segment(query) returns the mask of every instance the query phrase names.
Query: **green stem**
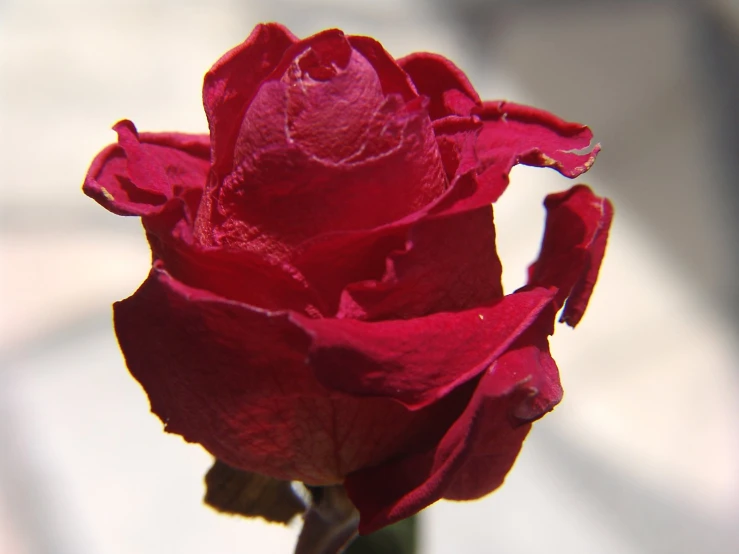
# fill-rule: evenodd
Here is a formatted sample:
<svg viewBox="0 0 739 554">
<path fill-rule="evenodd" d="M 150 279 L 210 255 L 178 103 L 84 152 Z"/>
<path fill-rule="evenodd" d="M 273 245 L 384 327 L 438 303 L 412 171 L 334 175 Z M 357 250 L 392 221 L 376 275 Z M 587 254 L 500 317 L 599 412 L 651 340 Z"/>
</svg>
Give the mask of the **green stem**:
<svg viewBox="0 0 739 554">
<path fill-rule="evenodd" d="M 342 485 L 325 487 L 311 488 L 312 502 L 304 517 L 304 524 L 295 549 L 295 554 L 341 554 L 357 535 L 357 528 L 359 521 L 359 514 L 347 496 Z"/>
<path fill-rule="evenodd" d="M 349 545 L 343 554 L 415 554 L 417 550 L 417 518 L 414 516 L 382 529 L 374 533 L 364 536 L 360 536 Z"/>
</svg>

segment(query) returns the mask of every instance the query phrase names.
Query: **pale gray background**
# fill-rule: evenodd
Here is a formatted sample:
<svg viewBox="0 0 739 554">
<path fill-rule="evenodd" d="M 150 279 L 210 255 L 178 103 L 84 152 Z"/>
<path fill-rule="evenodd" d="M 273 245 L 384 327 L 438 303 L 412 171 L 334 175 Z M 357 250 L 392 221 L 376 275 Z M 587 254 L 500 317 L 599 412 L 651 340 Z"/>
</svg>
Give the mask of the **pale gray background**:
<svg viewBox="0 0 739 554">
<path fill-rule="evenodd" d="M 617 211 L 611 244 L 589 313 L 576 331 L 560 328 L 552 343 L 567 394 L 562 406 L 537 424 L 503 490 L 477 503 L 439 503 L 422 514 L 422 553 L 727 554 L 739 551 L 739 396 L 736 237 L 739 113 L 738 0 L 692 2 L 642 1 L 329 0 L 213 1 L 0 0 L 0 252 L 0 554 L 94 554 L 285 553 L 291 550 L 297 530 L 218 516 L 201 506 L 202 477 L 210 459 L 201 449 L 164 434 L 138 385 L 127 375 L 110 326 L 110 304 L 134 291 L 148 271 L 148 251 L 138 222 L 109 215 L 79 192 L 81 181 L 93 154 L 115 138 L 109 127 L 120 118 L 129 117 L 143 130 L 206 131 L 200 98 L 201 76 L 222 53 L 242 40 L 258 21 L 279 20 L 301 36 L 332 26 L 378 38 L 393 55 L 428 49 L 445 54 L 466 70 L 482 96 L 532 103 L 591 125 L 604 149 L 593 170 L 582 179 L 613 198 Z M 515 169 L 512 185 L 496 211 L 507 288 L 518 285 L 537 248 L 543 221 L 542 196 L 572 184 L 548 170 Z"/>
</svg>

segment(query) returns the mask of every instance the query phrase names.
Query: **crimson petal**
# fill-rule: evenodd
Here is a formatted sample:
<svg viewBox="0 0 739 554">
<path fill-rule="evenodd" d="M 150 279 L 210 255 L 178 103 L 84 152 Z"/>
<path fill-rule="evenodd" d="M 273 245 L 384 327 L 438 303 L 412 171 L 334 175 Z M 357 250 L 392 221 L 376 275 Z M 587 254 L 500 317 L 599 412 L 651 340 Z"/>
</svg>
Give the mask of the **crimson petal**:
<svg viewBox="0 0 739 554">
<path fill-rule="evenodd" d="M 346 37 L 338 30 L 329 30 L 291 46 L 282 61 L 254 95 L 241 117 L 233 152 L 233 172 L 211 177 L 198 218 L 198 237 L 206 244 L 252 250 L 275 262 L 289 260 L 300 243 L 324 233 L 376 228 L 417 211 L 442 194 L 447 185 L 424 100 L 418 97 L 402 71 L 373 40 L 360 37 Z"/>
<path fill-rule="evenodd" d="M 462 70 L 449 60 L 441 55 L 423 52 L 411 54 L 399 60 L 398 63 L 411 78 L 419 94 L 427 96 L 430 100 L 429 115 L 434 120 L 450 115 L 469 115 L 473 108 L 481 104 L 480 98 L 472 85 Z"/>
<path fill-rule="evenodd" d="M 475 148 L 478 159 L 484 165 L 491 163 L 498 167 L 509 169 L 518 163 L 540 167 L 550 167 L 571 178 L 577 177 L 591 167 L 600 148 L 598 144 L 590 151 L 583 153 L 574 152 L 590 147 L 593 136 L 588 126 L 567 122 L 546 111 L 531 107 L 504 101 L 497 102 L 485 102 L 481 108 L 473 110 L 473 114 L 479 116 L 484 124 L 476 143 Z"/>
<path fill-rule="evenodd" d="M 547 196 L 544 203 L 548 213 L 542 246 L 538 259 L 529 269 L 529 286 L 553 286 L 559 289 L 554 303 L 557 310 L 566 301 L 561 320 L 574 328 L 582 317 L 594 287 L 605 251 L 609 231 L 613 216 L 613 207 L 609 200 L 596 196 L 586 185 L 576 185 L 567 191 Z"/>
<path fill-rule="evenodd" d="M 83 191 L 111 212 L 120 215 L 152 216 L 161 213 L 168 202 L 190 191 L 200 192 L 206 182 L 209 166 L 209 141 L 207 135 L 192 135 L 177 133 L 138 133 L 132 121 L 122 120 L 112 128 L 118 133 L 118 143 L 107 147 L 96 156 L 89 169 L 83 185 Z"/>
<path fill-rule="evenodd" d="M 488 368 L 534 321 L 551 300 L 554 293 L 548 289 L 540 288 L 507 296 L 491 305 L 454 313 L 438 313 L 419 318 L 373 322 L 327 319 L 311 320 L 302 316 L 294 316 L 299 324 L 311 334 L 310 364 L 319 380 L 330 388 L 358 396 L 392 398 L 412 410 L 417 410 L 438 400 L 460 385 L 472 379 Z"/>
<path fill-rule="evenodd" d="M 446 170 L 454 169 L 457 176 L 473 171 L 480 184 L 479 203 L 495 202 L 508 186 L 510 169 L 520 163 L 532 166 L 553 168 L 568 178 L 574 178 L 590 169 L 600 149 L 599 144 L 589 149 L 592 139 L 592 133 L 588 127 L 580 124 L 566 122 L 545 111 L 504 101 L 486 103 L 473 109 L 470 117 L 459 117 L 451 116 L 434 122 L 434 127 Z"/>
<path fill-rule="evenodd" d="M 224 174 L 231 169 L 227 161 L 232 155 L 237 133 L 245 110 L 264 79 L 270 74 L 280 61 L 286 50 L 298 40 L 288 29 L 278 23 L 259 24 L 244 42 L 231 50 L 218 60 L 205 76 L 203 88 L 203 101 L 210 128 L 213 162 L 220 167 L 219 173 Z"/>
<path fill-rule="evenodd" d="M 165 423 L 166 431 L 180 434 L 188 441 L 201 443 L 215 456 L 231 466 L 288 480 L 301 476 L 310 480 L 325 472 L 331 472 L 333 464 L 327 463 L 325 468 L 296 468 L 291 446 L 297 430 L 283 427 L 271 408 L 274 397 L 281 396 L 283 383 L 287 381 L 301 387 L 307 396 L 315 395 L 316 387 L 295 368 L 301 368 L 308 342 L 283 316 L 231 301 L 226 301 L 211 293 L 186 286 L 155 265 L 149 277 L 133 296 L 114 305 L 114 319 L 116 334 L 130 371 L 148 393 L 152 411 Z M 239 446 L 245 442 L 250 443 L 247 453 Z M 278 423 L 267 427 L 267 420 Z"/>
<path fill-rule="evenodd" d="M 230 466 L 284 480 L 300 480 L 317 486 L 341 482 L 345 475 L 360 468 L 376 465 L 401 451 L 438 434 L 461 412 L 465 397 L 453 393 L 424 411 L 410 412 L 392 399 L 354 397 L 328 390 L 318 382 L 306 364 L 311 338 L 286 312 L 266 311 L 177 282 L 157 262 L 149 277 L 133 296 L 114 305 L 115 330 L 130 371 L 148 393 L 152 411 L 164 422 L 166 430 L 203 445 L 213 455 Z"/>
<path fill-rule="evenodd" d="M 433 226 L 447 229 L 452 221 L 459 223 L 469 217 L 480 226 L 473 232 L 471 241 L 475 243 L 474 250 L 479 253 L 491 245 L 492 216 L 482 216 L 483 209 L 488 210 L 490 201 L 485 201 L 485 191 L 481 189 L 474 174 L 470 172 L 458 177 L 445 192 L 422 209 L 403 218 L 373 229 L 325 233 L 304 242 L 296 252 L 292 263 L 321 294 L 333 313 L 339 309 L 341 296 L 345 288 L 355 283 L 360 290 L 372 288 L 375 280 L 380 290 L 378 301 L 382 300 L 382 290 L 396 279 L 391 275 L 395 259 L 399 260 L 407 255 L 413 257 L 412 235 L 416 233 L 416 240 L 426 244 L 419 250 L 430 259 L 431 235 L 438 235 Z M 460 280 L 489 279 L 490 291 L 480 291 L 482 295 L 498 296 L 500 272 L 497 268 L 495 251 L 490 250 L 474 263 L 480 267 L 469 268 L 472 274 Z M 363 309 L 373 310 L 358 298 L 352 300 L 351 296 L 345 299 L 346 314 L 353 312 L 359 315 Z M 460 273 L 439 268 L 446 261 L 439 257 L 436 268 L 449 278 L 445 285 L 457 290 L 452 278 Z M 448 237 L 437 237 L 445 248 L 452 248 L 454 242 L 464 238 L 463 233 Z M 412 311 L 415 300 L 410 296 L 398 309 Z M 419 275 L 408 275 L 401 280 L 408 282 Z M 448 305 L 449 309 L 458 310 L 462 304 Z M 390 300 L 384 308 L 391 309 L 394 303 Z M 487 270 L 491 272 L 487 277 L 481 274 Z M 355 300 L 361 306 L 350 306 Z M 368 311 L 367 318 L 374 317 Z M 342 264 L 334 263 L 338 258 Z"/>
<path fill-rule="evenodd" d="M 157 232 L 148 232 L 148 238 L 155 259 L 161 260 L 168 273 L 186 285 L 211 292 L 226 298 L 267 310 L 293 310 L 314 316 L 318 316 L 327 311 L 321 299 L 297 269 L 287 264 L 272 264 L 251 253 L 219 249 L 200 245 L 174 233 L 166 234 L 158 225 Z M 147 223 L 146 228 L 151 229 L 152 225 Z"/>
<path fill-rule="evenodd" d="M 364 36 L 349 36 L 348 40 L 354 50 L 362 54 L 376 70 L 385 95 L 399 94 L 405 101 L 409 101 L 417 97 L 417 93 L 409 77 L 403 69 L 383 47 L 377 40 Z"/>
<path fill-rule="evenodd" d="M 541 416 L 562 399 L 556 367 L 548 352 L 545 338 L 541 341 L 542 331 L 537 327 L 528 332 L 483 374 L 466 409 L 433 448 L 398 458 L 372 468 L 363 469 L 347 476 L 344 487 L 360 513 L 359 533 L 366 534 L 412 515 L 441 498 L 468 500 L 484 496 L 499 487 L 513 464 L 530 427 L 529 421 Z"/>
<path fill-rule="evenodd" d="M 394 319 L 407 319 L 437 312 L 456 311 L 487 305 L 502 296 L 501 265 L 496 253 L 492 206 L 486 206 L 471 211 L 446 217 L 423 219 L 410 228 L 404 250 L 390 253 L 387 258 L 385 272 L 381 280 L 371 280 L 352 283 L 343 292 L 337 317 L 367 320 Z"/>
</svg>

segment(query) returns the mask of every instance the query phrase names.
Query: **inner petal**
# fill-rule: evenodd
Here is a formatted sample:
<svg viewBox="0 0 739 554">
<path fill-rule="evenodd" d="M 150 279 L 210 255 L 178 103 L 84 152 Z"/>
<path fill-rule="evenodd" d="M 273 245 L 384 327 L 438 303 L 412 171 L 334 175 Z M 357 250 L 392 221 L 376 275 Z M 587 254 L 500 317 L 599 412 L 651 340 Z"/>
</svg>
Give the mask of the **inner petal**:
<svg viewBox="0 0 739 554">
<path fill-rule="evenodd" d="M 399 143 L 398 125 L 388 133 L 371 124 L 378 119 L 384 124 L 395 109 L 382 109 L 386 103 L 379 79 L 369 62 L 357 52 L 351 52 L 345 68 L 338 67 L 335 62 L 317 67 L 315 50 L 309 49 L 288 70 L 282 80 L 287 86 L 287 140 L 295 143 L 310 157 L 325 163 L 340 163 L 352 159 L 358 162 L 369 143 L 383 142 L 386 151 Z M 369 150 L 379 150 L 370 146 Z"/>
<path fill-rule="evenodd" d="M 259 252 L 273 262 L 290 261 L 301 244 L 319 235 L 339 231 L 372 229 L 397 220 L 422 208 L 444 192 L 447 183 L 426 106 L 421 98 L 406 100 L 398 93 L 386 94 L 373 62 L 351 47 L 343 35 L 325 35 L 294 56 L 281 75 L 262 84 L 246 112 L 234 152 L 234 171 L 219 182 L 211 182 L 204 205 L 209 210 L 206 242 Z"/>
</svg>

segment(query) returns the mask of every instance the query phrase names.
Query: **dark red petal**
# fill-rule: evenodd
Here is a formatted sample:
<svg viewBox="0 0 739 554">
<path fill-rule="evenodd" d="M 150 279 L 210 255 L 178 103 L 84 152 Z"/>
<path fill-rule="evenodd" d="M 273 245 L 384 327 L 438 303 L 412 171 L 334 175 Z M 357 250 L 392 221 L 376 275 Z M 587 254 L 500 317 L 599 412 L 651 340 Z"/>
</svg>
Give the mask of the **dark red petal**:
<svg viewBox="0 0 739 554">
<path fill-rule="evenodd" d="M 501 485 L 514 460 L 520 446 L 515 433 L 509 430 L 521 427 L 528 429 L 528 424 L 540 418 L 551 410 L 561 401 L 563 393 L 556 364 L 550 354 L 547 337 L 549 314 L 542 314 L 539 321 L 530 328 L 488 371 L 483 379 L 497 380 L 498 390 L 515 385 L 516 391 L 512 396 L 508 411 L 497 415 L 489 413 L 480 416 L 484 421 L 498 423 L 491 425 L 481 425 L 475 437 L 469 441 L 463 460 L 446 486 L 442 497 L 452 500 L 473 500 L 490 493 Z"/>
<path fill-rule="evenodd" d="M 586 126 L 566 122 L 543 110 L 501 101 L 497 102 L 485 102 L 482 107 L 474 108 L 470 117 L 449 116 L 434 122 L 434 128 L 447 175 L 453 174 L 458 177 L 472 171 L 480 182 L 475 197 L 475 205 L 483 205 L 497 200 L 507 187 L 511 168 L 519 163 L 540 167 L 550 167 L 571 178 L 578 176 L 591 167 L 600 149 L 599 145 L 589 149 L 593 134 Z"/>
<path fill-rule="evenodd" d="M 418 96 L 416 90 L 408 76 L 394 59 L 387 53 L 379 42 L 369 37 L 361 36 L 349 36 L 348 40 L 354 50 L 360 53 L 368 60 L 375 70 L 381 83 L 384 95 L 398 94 L 407 102 Z"/>
<path fill-rule="evenodd" d="M 132 123 L 122 122 L 115 126 L 121 140 L 118 144 L 107 148 L 94 161 L 84 185 L 84 191 L 116 214 L 142 216 L 154 258 L 162 261 L 169 272 L 188 285 L 208 290 L 226 297 L 269 309 L 294 309 L 303 313 L 320 313 L 319 300 L 296 269 L 284 264 L 275 266 L 250 253 L 211 249 L 197 244 L 192 235 L 193 220 L 208 173 L 209 142 L 207 135 L 190 135 L 166 133 L 137 133 Z"/>
<path fill-rule="evenodd" d="M 244 115 L 234 153 L 235 170 L 223 180 L 211 180 L 198 221 L 198 236 L 204 243 L 252 250 L 272 260 L 288 260 L 296 246 L 318 234 L 347 230 L 373 228 L 395 220 L 420 209 L 441 194 L 447 186 L 433 131 L 422 99 L 414 98 L 408 103 L 397 93 L 385 94 L 386 85 L 371 61 L 355 49 L 339 31 L 327 31 L 298 44 L 286 54 L 283 64 L 294 53 L 294 58 L 281 74 L 276 69 L 255 95 Z M 375 43 L 357 39 L 363 47 Z M 375 51 L 374 62 L 384 59 Z M 385 67 L 379 73 L 391 74 Z"/>
<path fill-rule="evenodd" d="M 114 129 L 118 134 L 118 143 L 107 147 L 93 160 L 83 185 L 83 191 L 108 210 L 119 215 L 151 216 L 161 212 L 166 203 L 190 190 L 199 191 L 204 188 L 209 168 L 208 136 L 202 135 L 191 135 L 176 133 L 138 133 L 132 122 L 125 120 L 115 124 Z"/>
<path fill-rule="evenodd" d="M 551 167 L 567 177 L 574 178 L 590 169 L 600 149 L 598 145 L 582 154 L 574 151 L 589 149 L 593 136 L 588 126 L 567 122 L 543 110 L 503 101 L 484 103 L 482 108 L 473 111 L 484 123 L 474 145 L 477 173 L 483 185 L 501 186 L 501 172 L 507 174 L 513 166 L 519 163 L 539 167 Z M 504 184 L 498 195 L 506 188 Z"/>
<path fill-rule="evenodd" d="M 434 121 L 433 125 L 447 178 L 451 181 L 468 172 L 478 172 L 478 161 L 475 150 L 475 141 L 482 128 L 483 124 L 478 117 L 468 116 L 448 116 Z"/>
<path fill-rule="evenodd" d="M 388 256 L 400 256 L 408 250 L 411 233 L 418 226 L 426 233 L 434 234 L 437 224 L 439 230 L 450 228 L 443 222 L 448 218 L 454 218 L 458 213 L 461 221 L 468 217 L 472 218 L 471 226 L 480 225 L 475 241 L 480 251 L 487 247 L 490 230 L 475 210 L 489 207 L 490 202 L 483 202 L 485 192 L 481 190 L 473 173 L 467 173 L 458 178 L 442 195 L 419 211 L 385 225 L 366 230 L 337 232 L 323 234 L 301 244 L 292 262 L 319 292 L 329 308 L 329 313 L 337 313 L 344 288 L 354 283 L 372 281 L 391 280 L 392 263 Z M 477 261 L 481 264 L 473 273 L 477 275 L 489 269 L 492 273 L 489 277 L 491 283 L 497 283 L 500 274 L 494 268 L 495 262 L 490 251 L 487 257 Z M 439 269 L 448 277 L 454 277 L 453 271 Z M 412 311 L 414 299 L 408 297 L 408 309 Z M 498 290 L 498 284 L 492 284 L 491 294 Z M 437 265 L 444 265 L 446 261 L 440 258 L 436 260 Z M 450 242 L 462 238 L 458 235 L 450 238 Z"/>
<path fill-rule="evenodd" d="M 391 253 L 386 260 L 385 272 L 381 280 L 369 280 L 351 284 L 343 292 L 337 317 L 362 320 L 405 319 L 443 311 L 458 311 L 489 304 L 502 296 L 501 267 L 496 251 L 492 207 L 486 206 L 472 211 L 445 217 L 423 219 L 411 227 L 404 250 Z"/>
<path fill-rule="evenodd" d="M 312 320 L 296 315 L 296 321 L 312 335 L 310 363 L 320 382 L 332 389 L 363 397 L 393 398 L 412 410 L 417 410 L 438 400 L 460 385 L 472 379 L 488 368 L 535 320 L 552 299 L 553 292 L 543 288 L 510 295 L 491 305 L 456 313 L 438 313 L 419 318 L 374 322 L 328 319 Z"/>
<path fill-rule="evenodd" d="M 469 115 L 474 107 L 481 104 L 480 98 L 463 71 L 452 62 L 441 55 L 423 52 L 415 53 L 398 60 L 398 63 L 411 78 L 419 94 L 426 96 L 430 99 L 429 115 L 434 120 L 450 115 Z"/>
<path fill-rule="evenodd" d="M 219 173 L 230 171 L 230 162 L 236 138 L 244 113 L 263 80 L 270 74 L 280 61 L 286 50 L 298 40 L 290 31 L 281 25 L 272 23 L 258 25 L 243 43 L 231 50 L 218 60 L 205 76 L 203 90 L 203 101 L 210 128 L 211 141 L 214 163 L 220 168 Z"/>
<path fill-rule="evenodd" d="M 545 334 L 535 327 L 518 341 L 483 374 L 472 398 L 465 410 L 436 445 L 428 450 L 398 458 L 372 468 L 363 469 L 346 477 L 345 486 L 351 499 L 360 512 L 360 533 L 366 534 L 413 514 L 441 498 L 467 500 L 481 497 L 500 486 L 515 460 L 530 426 L 526 421 L 540 417 L 562 399 L 556 368 L 548 353 Z"/>
<path fill-rule="evenodd" d="M 605 251 L 609 231 L 613 216 L 613 208 L 609 200 L 596 196 L 586 185 L 576 185 L 567 191 L 547 196 L 544 204 L 548 213 L 544 236 L 539 258 L 529 269 L 529 284 L 533 286 L 553 286 L 559 289 L 555 301 L 556 310 L 567 300 L 560 320 L 574 327 L 581 319 L 593 290 Z"/>
<path fill-rule="evenodd" d="M 337 470 L 333 452 L 324 459 L 307 459 L 298 453 L 307 440 L 324 440 L 321 436 L 310 437 L 315 430 L 296 427 L 291 413 L 300 403 L 313 404 L 316 411 L 323 408 L 315 399 L 321 390 L 303 366 L 309 339 L 283 316 L 219 298 L 211 293 L 185 286 L 155 267 L 150 276 L 134 296 L 115 305 L 114 315 L 117 336 L 131 373 L 142 384 L 150 399 L 152 411 L 161 418 L 167 431 L 180 434 L 188 441 L 200 443 L 213 454 L 231 466 L 286 480 L 305 478 L 309 483 L 336 479 Z M 321 420 L 321 414 L 312 414 L 313 421 Z M 305 395 L 305 400 L 298 399 L 298 391 Z M 312 419 L 304 413 L 309 427 Z"/>
<path fill-rule="evenodd" d="M 461 411 L 467 397 L 455 397 L 455 393 L 423 411 L 412 413 L 391 399 L 361 399 L 328 391 L 316 380 L 306 361 L 311 338 L 283 312 L 265 311 L 188 286 L 173 279 L 157 265 L 141 288 L 130 298 L 114 305 L 115 330 L 129 369 L 148 394 L 153 412 L 165 423 L 166 429 L 202 446 L 229 466 L 285 480 L 299 480 L 316 485 L 339 483 L 345 475 L 360 468 L 375 465 L 421 442 L 435 439 Z"/>
<path fill-rule="evenodd" d="M 288 264 L 271 264 L 253 253 L 207 247 L 194 242 L 177 229 L 188 226 L 181 215 L 172 221 L 174 225 L 169 232 L 160 224 L 153 233 L 151 224 L 144 225 L 149 229 L 147 236 L 155 259 L 160 260 L 171 275 L 188 286 L 206 290 L 226 298 L 268 310 L 292 310 L 315 317 L 328 311 L 323 305 L 320 297 L 312 288 L 298 270 Z"/>
</svg>

